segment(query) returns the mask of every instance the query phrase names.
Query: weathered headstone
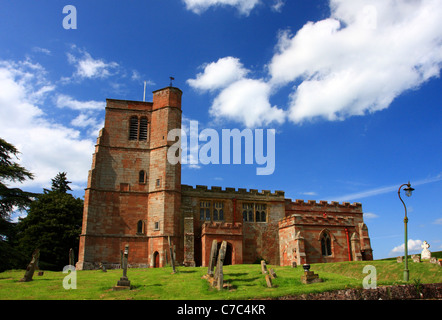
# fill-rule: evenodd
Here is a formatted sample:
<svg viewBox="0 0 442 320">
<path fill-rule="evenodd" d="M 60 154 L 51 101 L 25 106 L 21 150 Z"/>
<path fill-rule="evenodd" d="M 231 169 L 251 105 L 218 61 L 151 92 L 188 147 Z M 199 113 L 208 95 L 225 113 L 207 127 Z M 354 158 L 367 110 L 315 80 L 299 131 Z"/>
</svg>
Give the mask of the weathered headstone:
<svg viewBox="0 0 442 320">
<path fill-rule="evenodd" d="M 272 286 L 272 282 L 271 278 L 267 273 L 265 276 L 267 287 L 271 288 Z"/>
<path fill-rule="evenodd" d="M 173 251 L 173 245 L 171 244 L 171 240 L 169 235 L 168 240 L 169 248 L 171 260 L 171 263 L 173 271 L 172 274 L 175 274 L 176 272 L 175 265 L 175 261 Z"/>
<path fill-rule="evenodd" d="M 410 257 L 412 257 L 413 262 L 418 263 L 422 262 L 421 261 L 420 255 L 416 254 L 414 254 Z"/>
<path fill-rule="evenodd" d="M 261 270 L 262 274 L 267 274 L 267 269 L 265 260 L 261 260 Z"/>
<path fill-rule="evenodd" d="M 398 256 L 396 261 L 398 262 L 396 263 L 403 263 L 403 258 L 405 257 L 401 256 Z"/>
<path fill-rule="evenodd" d="M 431 253 L 429 249 L 428 249 L 430 246 L 428 242 L 426 241 L 425 240 L 421 246 L 423 249 L 421 253 L 421 258 L 422 260 L 426 259 L 430 259 L 431 257 Z"/>
<path fill-rule="evenodd" d="M 217 264 L 215 274 L 215 281 L 217 289 L 220 290 L 223 288 L 223 267 L 227 246 L 227 242 L 223 241 L 219 250 Z"/>
<path fill-rule="evenodd" d="M 207 275 L 212 276 L 214 275 L 214 269 L 216 262 L 217 244 L 217 240 L 213 240 L 211 249 L 209 263 Z"/>
<path fill-rule="evenodd" d="M 107 272 L 105 265 L 101 262 L 100 261 L 99 267 L 103 272 Z"/>
<path fill-rule="evenodd" d="M 276 273 L 273 268 L 270 268 L 269 273 L 271 277 L 271 278 L 275 279 L 277 277 Z"/>
<path fill-rule="evenodd" d="M 431 257 L 429 261 L 431 263 L 437 264 L 438 261 L 436 257 Z"/>
<path fill-rule="evenodd" d="M 297 262 L 296 261 L 292 261 L 292 268 L 297 268 Z"/>
<path fill-rule="evenodd" d="M 69 265 L 75 266 L 75 262 L 74 253 L 72 248 L 70 248 L 69 253 Z"/>
<path fill-rule="evenodd" d="M 32 278 L 35 271 L 38 267 L 38 261 L 40 253 L 40 249 L 36 249 L 33 253 L 31 261 L 28 265 L 24 276 L 19 282 L 27 282 L 32 281 Z"/>
<path fill-rule="evenodd" d="M 114 289 L 112 290 L 129 289 L 130 289 L 130 282 L 127 276 L 128 258 L 129 249 L 129 245 L 126 245 L 122 257 L 122 263 L 123 275 L 117 283 L 117 286 L 112 288 Z"/>
</svg>

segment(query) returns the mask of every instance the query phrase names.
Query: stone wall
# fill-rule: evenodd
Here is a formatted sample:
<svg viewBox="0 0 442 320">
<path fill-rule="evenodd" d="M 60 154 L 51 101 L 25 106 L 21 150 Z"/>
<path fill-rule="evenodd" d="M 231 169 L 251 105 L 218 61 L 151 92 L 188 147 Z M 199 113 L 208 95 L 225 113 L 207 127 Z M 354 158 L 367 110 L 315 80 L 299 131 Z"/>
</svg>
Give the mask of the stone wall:
<svg viewBox="0 0 442 320">
<path fill-rule="evenodd" d="M 395 286 L 381 286 L 375 289 L 350 289 L 310 294 L 304 294 L 293 296 L 280 297 L 279 300 L 403 300 L 426 299 L 442 299 L 442 283 L 432 283 L 430 284 L 421 284 L 418 286 L 412 284 Z"/>
</svg>

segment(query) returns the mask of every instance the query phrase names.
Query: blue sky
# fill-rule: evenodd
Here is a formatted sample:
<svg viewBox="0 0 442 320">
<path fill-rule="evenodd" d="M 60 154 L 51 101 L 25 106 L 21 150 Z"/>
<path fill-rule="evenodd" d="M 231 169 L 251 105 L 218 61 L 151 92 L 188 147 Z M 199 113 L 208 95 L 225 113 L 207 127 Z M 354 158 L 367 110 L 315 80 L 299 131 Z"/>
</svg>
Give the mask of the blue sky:
<svg viewBox="0 0 442 320">
<path fill-rule="evenodd" d="M 183 91 L 183 126 L 188 128 L 190 121 L 198 121 L 199 129 L 212 128 L 221 134 L 222 129 L 275 129 L 275 171 L 269 175 L 256 175 L 257 164 L 211 164 L 183 165 L 182 184 L 285 191 L 286 198 L 361 202 L 376 258 L 400 255 L 403 242 L 403 208 L 397 196 L 398 186 L 409 181 L 416 190 L 411 198 L 405 199 L 409 212 L 409 252 L 421 252 L 420 243 L 428 240 L 433 251 L 442 250 L 442 167 L 441 163 L 442 85 L 440 74 L 442 63 L 442 3 L 437 0 L 406 1 L 378 0 L 374 1 L 352 0 L 311 1 L 257 0 L 65 1 L 3 1 L 0 6 L 0 136 L 15 145 L 21 151 L 20 162 L 35 174 L 36 178 L 21 185 L 25 190 L 38 191 L 50 187 L 50 180 L 60 171 L 67 172 L 76 196 L 83 196 L 97 133 L 103 126 L 105 98 L 142 100 L 145 80 L 147 102 L 152 100 L 152 91 L 169 85 L 169 76 L 175 77 L 174 85 Z M 65 29 L 62 22 L 71 12 L 62 14 L 66 4 L 76 8 L 76 29 Z"/>
</svg>

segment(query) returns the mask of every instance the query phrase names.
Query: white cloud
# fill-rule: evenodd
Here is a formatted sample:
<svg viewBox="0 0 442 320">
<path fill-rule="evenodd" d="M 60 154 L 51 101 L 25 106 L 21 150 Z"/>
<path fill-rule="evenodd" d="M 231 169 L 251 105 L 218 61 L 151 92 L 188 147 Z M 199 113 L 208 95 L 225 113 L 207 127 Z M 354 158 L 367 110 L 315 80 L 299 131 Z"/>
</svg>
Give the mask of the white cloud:
<svg viewBox="0 0 442 320">
<path fill-rule="evenodd" d="M 253 8 L 261 2 L 260 0 L 183 0 L 185 4 L 187 9 L 197 14 L 200 14 L 205 11 L 209 8 L 213 6 L 232 6 L 236 8 L 241 14 L 248 16 Z"/>
<path fill-rule="evenodd" d="M 203 91 L 219 91 L 210 109 L 210 114 L 216 119 L 224 118 L 242 123 L 248 127 L 253 127 L 274 122 L 280 123 L 284 122 L 284 111 L 273 106 L 269 103 L 269 97 L 271 93 L 271 88 L 265 81 L 245 78 L 249 71 L 240 63 L 239 59 L 232 57 L 226 57 L 205 65 L 203 72 L 198 74 L 196 78 L 187 80 L 187 83 L 194 88 Z"/>
<path fill-rule="evenodd" d="M 242 63 L 240 62 L 238 58 L 230 57 L 224 57 L 215 62 L 204 65 L 204 72 L 197 74 L 196 79 L 190 79 L 186 82 L 192 87 L 196 89 L 203 90 L 215 90 L 226 87 L 232 83 L 245 77 L 249 71 L 243 67 Z"/>
<path fill-rule="evenodd" d="M 119 65 L 115 62 L 106 62 L 102 59 L 94 59 L 89 53 L 84 50 L 79 49 L 74 45 L 72 47 L 73 51 L 77 51 L 82 57 L 78 57 L 71 53 L 67 53 L 68 61 L 70 64 L 74 65 L 76 69 L 73 77 L 78 79 L 91 78 L 106 78 L 112 75 L 112 72 L 117 72 L 113 70 L 118 70 Z M 69 78 L 65 78 L 64 81 L 69 80 Z"/>
<path fill-rule="evenodd" d="M 106 103 L 105 102 L 92 100 L 88 101 L 79 101 L 67 95 L 61 94 L 59 94 L 56 99 L 56 103 L 57 107 L 62 108 L 66 107 L 75 110 L 104 110 L 106 105 Z"/>
<path fill-rule="evenodd" d="M 432 223 L 435 224 L 442 225 L 442 218 L 439 218 L 437 219 Z"/>
<path fill-rule="evenodd" d="M 371 212 L 366 212 L 364 213 L 363 214 L 364 219 L 372 219 L 380 217 L 378 215 Z"/>
<path fill-rule="evenodd" d="M 284 85 L 301 81 L 294 89 L 290 97 L 289 108 L 289 119 L 296 123 L 309 119 L 320 117 L 330 120 L 341 120 L 353 115 L 361 115 L 387 108 L 394 99 L 404 91 L 415 88 L 432 77 L 438 77 L 442 61 L 442 2 L 435 0 L 411 1 L 378 0 L 369 2 L 362 0 L 347 1 L 337 0 L 330 0 L 332 13 L 331 17 L 315 23 L 309 22 L 294 35 L 286 31 L 280 34 L 276 53 L 268 67 L 273 85 Z"/>
<path fill-rule="evenodd" d="M 215 98 L 210 110 L 210 114 L 217 118 L 226 118 L 233 121 L 242 123 L 247 127 L 255 127 L 263 125 L 267 125 L 274 122 L 283 123 L 285 119 L 284 111 L 269 103 L 269 98 L 271 90 L 270 86 L 265 82 L 261 80 L 247 79 L 242 79 L 233 83 L 226 88 Z"/>
<path fill-rule="evenodd" d="M 408 253 L 413 252 L 420 251 L 422 250 L 421 246 L 423 242 L 422 240 L 417 240 L 409 239 L 407 245 L 408 249 Z M 402 244 L 393 248 L 390 252 L 390 256 L 394 255 L 395 254 L 400 254 L 400 253 L 404 254 L 405 248 L 404 243 L 402 243 Z"/>
<path fill-rule="evenodd" d="M 38 105 L 46 101 L 48 94 L 56 88 L 44 77 L 46 71 L 41 65 L 27 61 L 18 62 L 6 61 L 0 61 L 0 112 L 0 137 L 13 144 L 21 153 L 19 162 L 36 176 L 34 180 L 27 181 L 19 186 L 23 188 L 34 187 L 50 187 L 51 179 L 59 172 L 67 172 L 69 180 L 76 184 L 84 184 L 87 179 L 87 175 L 90 165 L 90 161 L 94 148 L 94 140 L 80 139 L 80 131 L 49 121 L 44 112 Z"/>
<path fill-rule="evenodd" d="M 276 12 L 280 12 L 282 11 L 282 7 L 285 5 L 285 1 L 283 0 L 275 0 L 274 4 L 272 6 L 272 10 Z"/>
<path fill-rule="evenodd" d="M 337 0 L 330 0 L 331 16 L 318 22 L 308 22 L 294 35 L 286 30 L 279 33 L 274 55 L 267 66 L 268 74 L 266 79 L 256 80 L 245 79 L 249 72 L 240 62 L 238 58 L 227 57 L 211 63 L 194 79 L 187 80 L 190 85 L 197 89 L 214 91 L 223 88 L 222 92 L 216 97 L 211 109 L 213 115 L 243 122 L 247 126 L 275 122 L 282 123 L 286 117 L 294 123 L 321 118 L 332 121 L 346 119 L 347 117 L 375 112 L 389 107 L 393 100 L 405 91 L 416 89 L 425 82 L 434 77 L 439 77 L 442 60 L 442 2 L 438 0 L 409 1 L 405 0 L 355 0 L 351 1 Z M 288 99 L 288 105 L 286 110 L 271 106 L 269 98 L 287 84 L 293 87 Z M 188 1 L 194 4 L 216 5 L 217 1 Z M 281 1 L 276 1 L 274 5 L 282 5 Z M 268 120 L 263 116 L 268 111 Z M 258 93 L 253 88 L 263 90 Z"/>
</svg>

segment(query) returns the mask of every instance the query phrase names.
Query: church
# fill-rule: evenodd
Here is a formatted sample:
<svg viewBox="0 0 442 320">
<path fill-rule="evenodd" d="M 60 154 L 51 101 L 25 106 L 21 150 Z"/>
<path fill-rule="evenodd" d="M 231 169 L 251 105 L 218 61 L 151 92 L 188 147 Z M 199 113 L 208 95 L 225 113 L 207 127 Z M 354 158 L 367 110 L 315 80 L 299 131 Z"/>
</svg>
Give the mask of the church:
<svg viewBox="0 0 442 320">
<path fill-rule="evenodd" d="M 169 130 L 181 128 L 182 111 L 181 106 L 182 90 L 171 86 L 153 92 L 153 102 L 106 99 L 105 124 L 98 137 L 85 191 L 83 221 L 76 270 L 97 269 L 101 264 L 109 268 L 120 268 L 121 251 L 129 244 L 128 262 L 130 267 L 163 267 L 171 263 L 171 251 L 177 266 L 208 266 L 212 241 L 227 242 L 225 264 L 251 264 L 266 260 L 269 264 L 285 266 L 296 264 L 364 260 L 372 260 L 373 256 L 367 227 L 364 222 L 362 207 L 360 203 L 286 199 L 283 191 L 274 191 L 197 185 L 193 186 L 181 184 L 181 163 L 171 164 L 167 159 L 167 153 L 175 142 L 167 139 Z"/>
</svg>

